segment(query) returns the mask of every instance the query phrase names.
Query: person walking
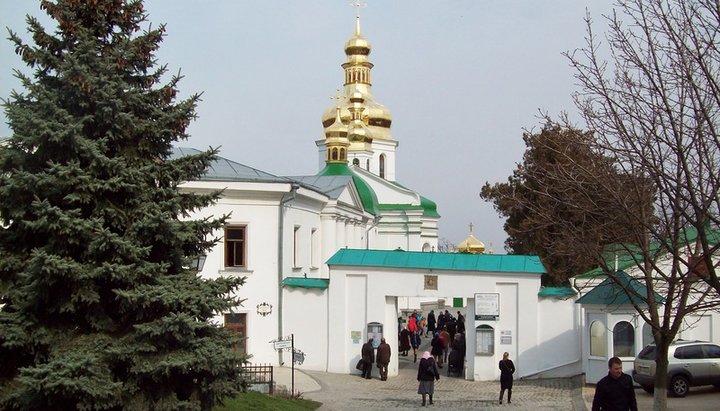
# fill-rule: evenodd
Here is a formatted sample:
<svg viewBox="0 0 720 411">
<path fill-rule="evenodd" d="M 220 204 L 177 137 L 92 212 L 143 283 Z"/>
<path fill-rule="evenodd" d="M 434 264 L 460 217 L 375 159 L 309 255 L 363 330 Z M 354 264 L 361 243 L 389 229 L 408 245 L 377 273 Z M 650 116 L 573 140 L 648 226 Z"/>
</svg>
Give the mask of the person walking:
<svg viewBox="0 0 720 411">
<path fill-rule="evenodd" d="M 405 325 L 403 327 L 399 336 L 399 351 L 401 356 L 407 356 L 408 352 L 411 348 L 411 334 Z"/>
<path fill-rule="evenodd" d="M 427 334 L 434 335 L 436 331 L 436 318 L 434 312 L 434 310 L 432 310 L 428 313 L 427 318 L 427 328 L 426 336 L 428 335 Z"/>
<path fill-rule="evenodd" d="M 435 332 L 432 339 L 431 344 L 431 355 L 435 360 L 439 368 L 443 367 L 442 363 L 443 361 L 443 344 L 439 336 L 439 333 Z"/>
<path fill-rule="evenodd" d="M 426 406 L 426 396 L 429 396 L 429 404 L 433 405 L 434 382 L 440 379 L 440 374 L 437 365 L 429 352 L 425 351 L 423 354 L 418 366 L 417 381 L 419 382 L 418 393 L 422 395 L 422 406 Z"/>
<path fill-rule="evenodd" d="M 383 382 L 387 380 L 388 369 L 388 365 L 390 361 L 391 353 L 391 347 L 386 342 L 385 338 L 381 338 L 381 342 L 377 349 L 377 357 L 376 355 L 377 366 L 379 370 L 380 378 Z"/>
<path fill-rule="evenodd" d="M 444 326 L 439 333 L 440 335 L 440 340 L 442 341 L 443 345 L 443 362 L 446 363 L 448 359 L 449 348 L 451 340 L 450 339 L 450 334 L 448 333 L 446 328 Z"/>
<path fill-rule="evenodd" d="M 371 379 L 372 369 L 372 365 L 374 362 L 374 349 L 372 344 L 373 338 L 369 338 L 367 342 L 362 346 L 361 351 L 361 355 L 363 362 L 362 377 L 366 379 Z"/>
<path fill-rule="evenodd" d="M 417 321 L 416 312 L 412 312 L 414 313 L 409 316 L 407 327 L 410 334 L 411 344 L 413 351 L 414 357 L 412 362 L 417 362 L 417 350 L 420 344 L 418 332 L 418 326 Z"/>
<path fill-rule="evenodd" d="M 509 358 L 509 353 L 504 351 L 503 358 L 499 363 L 499 368 L 501 371 L 500 379 L 501 387 L 499 399 L 499 404 L 503 404 L 503 396 L 506 388 L 508 392 L 507 401 L 508 405 L 511 401 L 513 380 L 513 373 L 515 372 L 515 368 L 513 362 Z"/>
<path fill-rule="evenodd" d="M 631 376 L 622 372 L 622 361 L 617 357 L 611 357 L 608 362 L 608 375 L 604 377 L 597 383 L 592 405 L 592 411 L 638 411 L 633 381 Z"/>
</svg>

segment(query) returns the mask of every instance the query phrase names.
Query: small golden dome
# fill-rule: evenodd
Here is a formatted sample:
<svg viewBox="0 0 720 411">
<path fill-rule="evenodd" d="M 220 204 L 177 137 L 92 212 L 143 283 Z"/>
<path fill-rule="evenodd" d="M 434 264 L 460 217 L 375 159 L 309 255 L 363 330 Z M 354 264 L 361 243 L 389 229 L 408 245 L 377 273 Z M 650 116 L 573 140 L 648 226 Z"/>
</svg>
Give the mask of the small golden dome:
<svg viewBox="0 0 720 411">
<path fill-rule="evenodd" d="M 353 35 L 345 44 L 345 48 L 344 49 L 347 56 L 356 55 L 361 55 L 366 56 L 370 54 L 371 48 L 370 42 L 361 34 L 360 27 L 360 19 L 357 15 L 356 22 L 355 31 Z"/>
<path fill-rule="evenodd" d="M 457 247 L 457 251 L 460 253 L 483 254 L 485 251 L 485 247 L 484 243 L 477 239 L 472 233 L 473 224 L 471 222 L 470 227 L 470 233 L 466 239 L 460 243 Z"/>
<path fill-rule="evenodd" d="M 335 120 L 329 127 L 325 128 L 325 134 L 326 138 L 347 138 L 348 130 L 347 126 L 342 123 L 340 116 L 340 108 L 341 107 L 337 106 Z"/>
</svg>

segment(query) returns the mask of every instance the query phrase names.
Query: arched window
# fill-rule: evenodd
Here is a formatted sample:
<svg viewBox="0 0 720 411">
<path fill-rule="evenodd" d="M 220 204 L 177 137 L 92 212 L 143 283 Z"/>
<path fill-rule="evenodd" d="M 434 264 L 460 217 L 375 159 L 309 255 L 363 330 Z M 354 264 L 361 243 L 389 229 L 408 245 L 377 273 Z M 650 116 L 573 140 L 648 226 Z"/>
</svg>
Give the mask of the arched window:
<svg viewBox="0 0 720 411">
<path fill-rule="evenodd" d="M 338 160 L 338 153 L 337 148 L 333 148 L 332 151 L 332 155 L 331 159 L 334 160 Z"/>
<path fill-rule="evenodd" d="M 481 325 L 476 328 L 476 354 L 485 355 L 494 355 L 494 328 L 488 325 Z"/>
<path fill-rule="evenodd" d="M 633 357 L 635 354 L 634 345 L 635 347 L 634 328 L 628 321 L 620 321 L 613 328 L 613 355 L 619 357 Z"/>
<path fill-rule="evenodd" d="M 592 356 L 607 357 L 607 343 L 606 328 L 604 324 L 600 321 L 593 321 L 590 327 L 590 355 Z"/>
<path fill-rule="evenodd" d="M 370 161 L 368 158 L 366 161 L 366 170 L 369 171 L 370 169 Z"/>
<path fill-rule="evenodd" d="M 385 155 L 383 154 L 381 154 L 379 158 L 379 175 L 381 178 L 385 178 Z"/>
</svg>

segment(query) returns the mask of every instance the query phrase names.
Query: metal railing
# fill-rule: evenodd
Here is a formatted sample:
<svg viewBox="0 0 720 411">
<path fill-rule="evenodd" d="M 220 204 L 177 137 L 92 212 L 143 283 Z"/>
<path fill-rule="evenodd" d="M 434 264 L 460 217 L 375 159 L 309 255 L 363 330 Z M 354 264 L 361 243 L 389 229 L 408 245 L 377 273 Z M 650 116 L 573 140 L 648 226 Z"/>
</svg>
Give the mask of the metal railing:
<svg viewBox="0 0 720 411">
<path fill-rule="evenodd" d="M 274 392 L 274 373 L 272 365 L 246 365 L 241 367 L 239 372 L 245 386 L 254 391 L 259 391 L 266 392 L 272 395 Z M 263 386 L 267 384 L 267 391 L 263 390 L 258 390 L 259 386 Z"/>
</svg>

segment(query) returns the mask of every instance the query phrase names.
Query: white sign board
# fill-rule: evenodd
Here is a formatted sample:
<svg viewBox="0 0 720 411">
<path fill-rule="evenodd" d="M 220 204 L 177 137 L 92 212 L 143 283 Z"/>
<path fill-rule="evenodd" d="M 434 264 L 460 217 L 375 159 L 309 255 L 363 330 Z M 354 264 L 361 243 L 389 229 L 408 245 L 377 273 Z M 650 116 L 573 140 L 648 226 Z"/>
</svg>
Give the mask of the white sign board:
<svg viewBox="0 0 720 411">
<path fill-rule="evenodd" d="M 499 293 L 474 293 L 475 301 L 475 320 L 499 320 Z"/>
<path fill-rule="evenodd" d="M 289 340 L 282 340 L 276 341 L 272 344 L 274 344 L 274 349 L 277 350 L 284 349 L 288 349 L 292 347 L 292 340 L 288 339 Z"/>
</svg>

